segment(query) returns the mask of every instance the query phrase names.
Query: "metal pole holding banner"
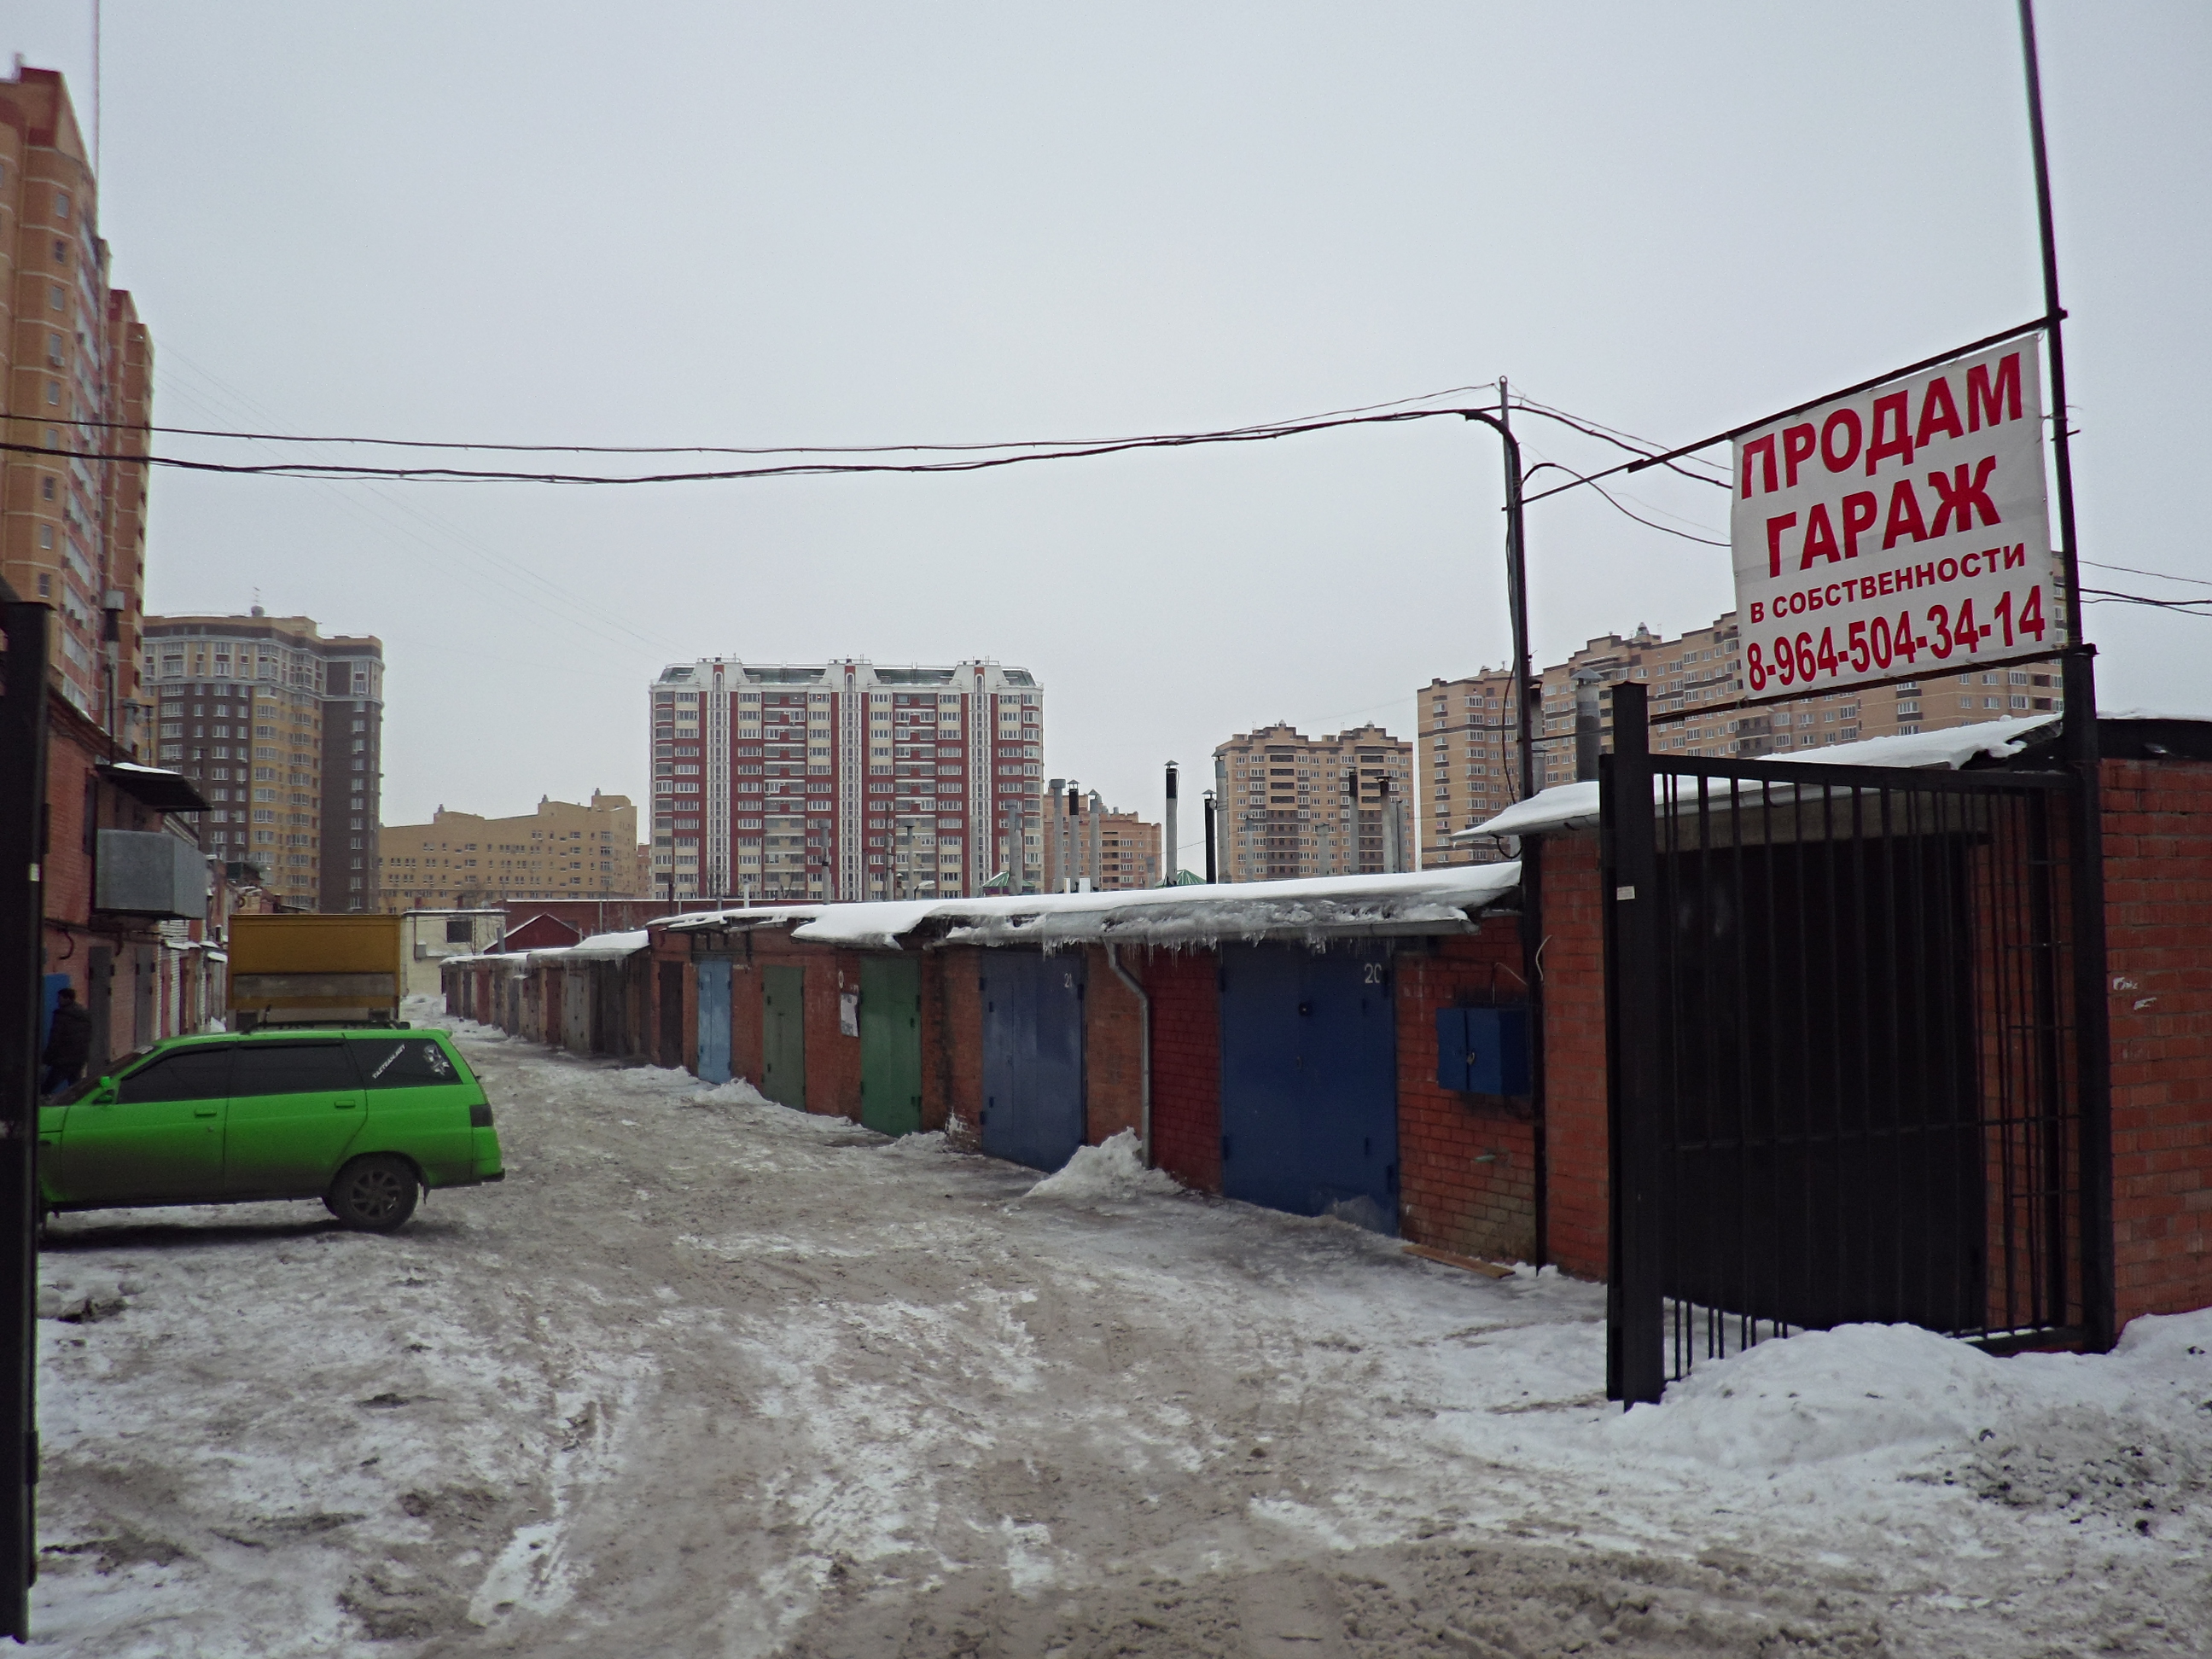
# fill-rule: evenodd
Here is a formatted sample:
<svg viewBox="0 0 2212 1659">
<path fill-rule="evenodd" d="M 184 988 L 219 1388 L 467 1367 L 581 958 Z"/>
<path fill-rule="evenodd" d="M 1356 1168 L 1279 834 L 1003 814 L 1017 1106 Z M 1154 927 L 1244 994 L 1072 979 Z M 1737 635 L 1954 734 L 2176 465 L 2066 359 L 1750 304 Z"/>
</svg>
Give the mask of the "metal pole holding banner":
<svg viewBox="0 0 2212 1659">
<path fill-rule="evenodd" d="M 4 1322 L 5 1340 L 0 1343 L 0 1634 L 28 1640 L 29 1589 L 35 1577 L 35 1278 L 39 1210 L 34 1160 L 38 1104 L 46 751 L 47 641 L 52 609 L 43 605 L 9 602 L 0 605 L 7 648 L 0 670 L 0 1322 Z"/>
<path fill-rule="evenodd" d="M 1661 1136 L 1659 929 L 1663 924 L 1656 887 L 1657 864 L 1645 688 L 1632 680 L 1614 686 L 1614 750 L 1599 758 L 1607 963 L 1609 1194 L 1607 1395 L 1628 1405 L 1660 1401 L 1665 1384 L 1662 1211 L 1669 1170 L 1663 1166 Z"/>
<path fill-rule="evenodd" d="M 2075 518 L 2060 293 L 2033 0 L 2018 0 L 2047 323 L 2046 339 L 2053 415 L 2051 434 L 2068 641 L 2063 662 L 2065 763 L 2075 781 L 2070 836 L 2073 957 L 2080 1133 L 2081 1318 L 2087 1346 L 2098 1352 L 2109 1349 L 2118 1339 L 2112 1207 L 2109 1011 L 2100 775 L 2094 648 L 2084 638 Z"/>
</svg>

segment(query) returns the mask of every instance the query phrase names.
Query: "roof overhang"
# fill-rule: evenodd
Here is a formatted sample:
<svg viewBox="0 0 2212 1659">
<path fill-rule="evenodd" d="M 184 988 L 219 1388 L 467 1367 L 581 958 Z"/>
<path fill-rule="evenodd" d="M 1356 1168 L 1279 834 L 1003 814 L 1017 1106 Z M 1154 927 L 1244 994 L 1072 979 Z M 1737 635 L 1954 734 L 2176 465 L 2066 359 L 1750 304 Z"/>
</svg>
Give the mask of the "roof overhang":
<svg viewBox="0 0 2212 1659">
<path fill-rule="evenodd" d="M 192 782 L 180 773 L 123 762 L 97 763 L 94 769 L 100 777 L 147 806 L 167 813 L 196 813 L 209 811 L 208 803 L 200 796 Z"/>
</svg>

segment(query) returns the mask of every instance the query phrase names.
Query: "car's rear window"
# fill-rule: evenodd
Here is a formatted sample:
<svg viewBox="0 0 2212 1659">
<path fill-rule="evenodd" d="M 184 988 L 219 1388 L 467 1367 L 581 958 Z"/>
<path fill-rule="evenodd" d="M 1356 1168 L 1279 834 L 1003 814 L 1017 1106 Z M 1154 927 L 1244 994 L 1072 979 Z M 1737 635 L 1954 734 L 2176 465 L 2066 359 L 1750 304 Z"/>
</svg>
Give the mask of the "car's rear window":
<svg viewBox="0 0 2212 1659">
<path fill-rule="evenodd" d="M 248 1042 L 237 1045 L 230 1091 L 234 1097 L 274 1095 L 352 1091 L 361 1086 L 342 1039 L 317 1042 Z"/>
<path fill-rule="evenodd" d="M 361 1037 L 351 1043 L 368 1087 L 377 1088 L 436 1086 L 464 1081 L 442 1045 L 433 1037 Z"/>
</svg>

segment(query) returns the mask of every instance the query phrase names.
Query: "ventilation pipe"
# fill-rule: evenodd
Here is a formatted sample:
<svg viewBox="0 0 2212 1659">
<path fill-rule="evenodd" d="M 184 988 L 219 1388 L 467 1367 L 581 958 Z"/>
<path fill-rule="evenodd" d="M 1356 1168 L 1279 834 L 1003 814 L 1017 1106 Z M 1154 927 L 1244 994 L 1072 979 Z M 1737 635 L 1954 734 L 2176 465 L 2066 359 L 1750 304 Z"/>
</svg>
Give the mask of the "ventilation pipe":
<svg viewBox="0 0 2212 1659">
<path fill-rule="evenodd" d="M 1088 816 L 1087 859 L 1085 890 L 1095 891 L 1100 889 L 1103 864 L 1103 801 L 1097 792 L 1094 789 L 1088 797 L 1085 805 Z"/>
<path fill-rule="evenodd" d="M 1080 794 L 1076 781 L 1070 780 L 1060 811 L 1060 832 L 1058 836 L 1060 890 L 1069 893 L 1076 890 L 1074 869 L 1077 855 L 1076 815 L 1079 810 Z"/>
<path fill-rule="evenodd" d="M 1172 760 L 1166 763 L 1163 854 L 1160 885 L 1175 886 L 1178 875 L 1178 765 Z"/>
</svg>

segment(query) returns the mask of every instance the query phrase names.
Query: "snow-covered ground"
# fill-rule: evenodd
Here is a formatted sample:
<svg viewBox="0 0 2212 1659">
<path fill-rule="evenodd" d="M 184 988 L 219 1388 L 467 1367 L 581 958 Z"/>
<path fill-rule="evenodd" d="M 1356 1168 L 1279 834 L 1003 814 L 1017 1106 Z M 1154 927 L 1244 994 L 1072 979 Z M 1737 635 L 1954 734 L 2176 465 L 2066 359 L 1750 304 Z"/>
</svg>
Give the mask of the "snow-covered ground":
<svg viewBox="0 0 2212 1659">
<path fill-rule="evenodd" d="M 1171 1191 L 1112 1146 L 1054 1178 L 769 1105 L 744 1087 L 577 1060 L 464 1024 L 461 1037 L 492 1093 L 512 1174 L 503 1187 L 435 1195 L 396 1237 L 346 1235 L 312 1205 L 91 1214 L 58 1220 L 43 1260 L 40 1651 L 117 1656 L 377 1654 L 1462 1656 L 1575 1652 L 2004 1655 L 2202 1651 L 2212 1639 L 2212 1314 L 2137 1322 L 2114 1356 L 1991 1358 L 1911 1329 L 1863 1328 L 1760 1346 L 1626 1416 L 1602 1401 L 1601 1293 L 1547 1273 L 1494 1280 L 1407 1256 L 1372 1234 Z"/>
</svg>

